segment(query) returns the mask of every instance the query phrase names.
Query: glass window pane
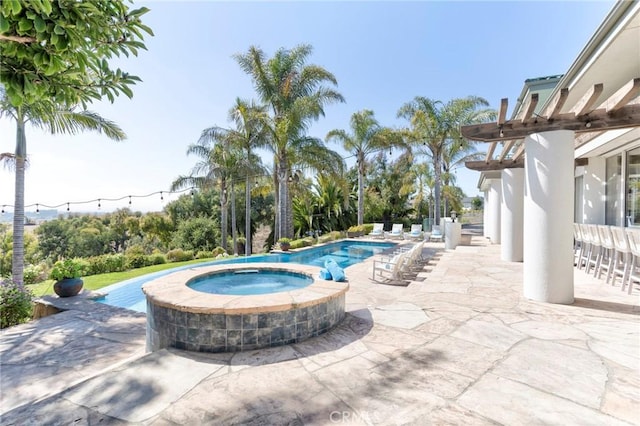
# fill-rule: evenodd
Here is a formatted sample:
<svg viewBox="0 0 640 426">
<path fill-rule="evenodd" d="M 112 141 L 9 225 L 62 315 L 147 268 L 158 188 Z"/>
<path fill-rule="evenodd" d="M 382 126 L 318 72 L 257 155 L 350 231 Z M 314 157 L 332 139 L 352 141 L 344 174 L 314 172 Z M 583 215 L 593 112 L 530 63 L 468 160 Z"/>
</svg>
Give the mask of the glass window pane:
<svg viewBox="0 0 640 426">
<path fill-rule="evenodd" d="M 605 212 L 605 221 L 607 225 L 623 226 L 620 220 L 620 214 L 622 206 L 620 205 L 621 179 L 621 167 L 622 155 L 617 155 L 606 159 L 606 188 L 605 201 L 606 205 Z"/>
<path fill-rule="evenodd" d="M 629 151 L 627 157 L 627 198 L 626 202 L 627 206 L 627 226 L 640 226 L 640 148 L 636 148 L 636 149 Z"/>
</svg>

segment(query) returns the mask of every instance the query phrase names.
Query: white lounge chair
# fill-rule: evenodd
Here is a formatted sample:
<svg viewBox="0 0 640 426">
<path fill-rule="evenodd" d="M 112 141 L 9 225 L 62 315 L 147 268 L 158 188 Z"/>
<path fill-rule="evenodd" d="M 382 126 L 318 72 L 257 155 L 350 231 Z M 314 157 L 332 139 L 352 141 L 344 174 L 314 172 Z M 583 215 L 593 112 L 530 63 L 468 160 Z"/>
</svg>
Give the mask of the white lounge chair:
<svg viewBox="0 0 640 426">
<path fill-rule="evenodd" d="M 430 241 L 440 241 L 440 242 L 444 241 L 444 234 L 443 234 L 440 226 L 438 225 L 433 225 L 432 227 L 432 231 L 429 238 Z"/>
<path fill-rule="evenodd" d="M 410 238 L 416 240 L 420 240 L 423 238 L 422 225 L 420 224 L 413 224 L 412 223 L 411 228 L 409 235 Z"/>
<path fill-rule="evenodd" d="M 409 252 L 402 252 L 397 254 L 390 259 L 375 259 L 373 265 L 373 270 L 372 279 L 377 282 L 376 276 L 382 279 L 396 281 L 402 279 L 405 266 L 405 259 Z"/>
<path fill-rule="evenodd" d="M 393 224 L 392 229 L 391 231 L 386 233 L 386 238 L 403 239 L 404 237 L 403 230 L 403 226 L 400 222 L 399 224 Z"/>
<path fill-rule="evenodd" d="M 382 223 L 374 223 L 374 225 L 371 233 L 367 234 L 371 237 L 378 238 L 384 238 L 384 229 L 383 231 L 384 224 Z"/>
</svg>

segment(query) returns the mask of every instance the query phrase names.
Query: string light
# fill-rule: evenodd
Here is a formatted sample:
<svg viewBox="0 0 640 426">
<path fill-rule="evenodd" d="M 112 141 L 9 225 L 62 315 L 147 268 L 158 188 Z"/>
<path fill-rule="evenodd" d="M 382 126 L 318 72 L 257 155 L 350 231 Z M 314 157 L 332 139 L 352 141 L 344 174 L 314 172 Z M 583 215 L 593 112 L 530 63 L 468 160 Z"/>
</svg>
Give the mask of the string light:
<svg viewBox="0 0 640 426">
<path fill-rule="evenodd" d="M 53 205 L 49 205 L 41 203 L 36 203 L 25 205 L 25 208 L 36 207 L 36 213 L 40 213 L 40 206 L 49 209 L 57 209 L 62 207 L 66 207 L 66 211 L 70 211 L 70 205 L 80 205 L 93 203 L 97 203 L 98 210 L 102 208 L 102 201 L 116 202 L 128 199 L 128 204 L 131 205 L 133 198 L 146 198 L 160 194 L 163 201 L 164 197 L 164 193 L 173 194 L 181 194 L 190 191 L 191 195 L 194 195 L 194 187 L 190 187 L 185 189 L 176 191 L 157 191 L 143 195 L 128 195 L 116 198 L 100 198 L 83 201 L 69 201 Z M 2 213 L 6 213 L 6 208 L 13 208 L 16 206 L 9 204 L 2 204 Z"/>
<path fill-rule="evenodd" d="M 164 191 L 160 191 L 160 199 L 162 203 L 164 201 L 163 192 Z"/>
</svg>

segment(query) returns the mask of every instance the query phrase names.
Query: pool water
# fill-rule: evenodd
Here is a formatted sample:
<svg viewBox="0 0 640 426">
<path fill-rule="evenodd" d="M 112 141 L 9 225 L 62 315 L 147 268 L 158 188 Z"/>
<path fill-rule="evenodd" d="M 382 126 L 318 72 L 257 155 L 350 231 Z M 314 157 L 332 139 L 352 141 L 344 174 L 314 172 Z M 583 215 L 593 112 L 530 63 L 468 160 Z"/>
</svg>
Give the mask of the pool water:
<svg viewBox="0 0 640 426">
<path fill-rule="evenodd" d="M 333 259 L 343 268 L 353 265 L 396 245 L 396 243 L 387 242 L 342 241 L 308 249 L 298 252 L 261 255 L 257 256 L 242 257 L 206 262 L 196 265 L 201 266 L 224 264 L 236 264 L 265 262 L 272 263 L 296 263 L 324 267 L 324 262 L 329 258 Z M 138 277 L 109 286 L 99 290 L 108 295 L 96 300 L 99 302 L 140 312 L 146 312 L 146 300 L 141 288 L 144 283 L 165 275 L 181 270 L 193 268 L 193 264 L 183 266 L 157 272 Z"/>
<path fill-rule="evenodd" d="M 294 290 L 306 287 L 313 282 L 312 278 L 302 274 L 284 271 L 262 270 L 253 269 L 229 272 L 215 273 L 196 278 L 187 283 L 187 286 L 194 290 L 213 294 L 236 295 L 254 295 L 281 292 Z"/>
</svg>

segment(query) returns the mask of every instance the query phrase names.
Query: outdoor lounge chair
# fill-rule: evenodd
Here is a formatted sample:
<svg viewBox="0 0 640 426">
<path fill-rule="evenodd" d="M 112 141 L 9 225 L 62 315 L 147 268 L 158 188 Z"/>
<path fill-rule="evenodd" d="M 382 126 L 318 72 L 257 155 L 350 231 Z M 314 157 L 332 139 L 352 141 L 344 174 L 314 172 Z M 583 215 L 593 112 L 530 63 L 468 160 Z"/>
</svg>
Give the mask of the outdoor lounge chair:
<svg viewBox="0 0 640 426">
<path fill-rule="evenodd" d="M 393 224 L 392 229 L 391 231 L 386 233 L 386 238 L 403 239 L 404 237 L 403 230 L 403 226 L 400 222 L 399 224 Z"/>
<path fill-rule="evenodd" d="M 440 226 L 438 225 L 433 225 L 432 227 L 432 231 L 429 238 L 429 241 L 438 241 L 443 242 L 444 240 L 444 234 L 443 234 Z"/>
<path fill-rule="evenodd" d="M 373 229 L 371 233 L 367 234 L 371 237 L 378 238 L 384 238 L 384 229 L 383 231 L 384 224 L 382 223 L 374 223 Z"/>
<path fill-rule="evenodd" d="M 412 224 L 411 226 L 411 230 L 409 234 L 409 238 L 416 240 L 420 240 L 423 238 L 422 225 L 420 224 Z"/>
<path fill-rule="evenodd" d="M 405 259 L 409 252 L 401 252 L 390 258 L 385 259 L 383 258 L 374 260 L 372 279 L 375 281 L 382 279 L 386 281 L 398 281 L 402 279 L 405 266 L 406 268 Z"/>
</svg>

